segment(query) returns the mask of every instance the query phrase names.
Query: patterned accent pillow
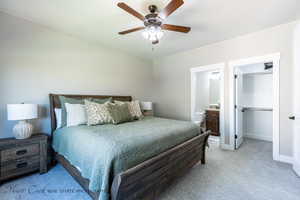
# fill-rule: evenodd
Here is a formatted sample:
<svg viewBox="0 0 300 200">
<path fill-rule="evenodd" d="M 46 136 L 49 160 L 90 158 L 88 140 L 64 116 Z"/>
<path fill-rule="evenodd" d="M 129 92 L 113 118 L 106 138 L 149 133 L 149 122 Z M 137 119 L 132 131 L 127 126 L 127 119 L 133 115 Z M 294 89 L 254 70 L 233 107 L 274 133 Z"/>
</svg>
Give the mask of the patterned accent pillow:
<svg viewBox="0 0 300 200">
<path fill-rule="evenodd" d="M 143 115 L 141 110 L 139 101 L 137 100 L 129 102 L 115 101 L 114 101 L 115 103 L 120 105 L 123 104 L 127 104 L 128 106 L 129 111 L 133 118 L 135 119 L 139 119 L 143 118 Z"/>
<path fill-rule="evenodd" d="M 112 119 L 107 109 L 107 105 L 106 105 L 108 102 L 104 104 L 101 104 L 89 101 L 90 100 L 84 100 L 85 103 L 87 115 L 87 125 L 90 126 L 95 125 L 112 123 Z"/>
<path fill-rule="evenodd" d="M 106 103 L 108 113 L 110 114 L 111 118 L 112 118 L 113 124 L 118 124 L 124 122 L 129 122 L 133 120 L 133 119 L 130 112 L 129 111 L 128 105 L 124 103 L 125 104 L 120 104 Z"/>
</svg>

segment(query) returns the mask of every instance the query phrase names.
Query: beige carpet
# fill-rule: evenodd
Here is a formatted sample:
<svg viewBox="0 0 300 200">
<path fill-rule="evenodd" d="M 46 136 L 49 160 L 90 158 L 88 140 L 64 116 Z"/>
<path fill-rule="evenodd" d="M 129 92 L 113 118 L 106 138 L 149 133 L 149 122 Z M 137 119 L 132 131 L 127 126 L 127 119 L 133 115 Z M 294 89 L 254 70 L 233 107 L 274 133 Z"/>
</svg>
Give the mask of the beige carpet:
<svg viewBox="0 0 300 200">
<path fill-rule="evenodd" d="M 160 200 L 284 200 L 300 200 L 300 180 L 293 172 L 290 165 L 276 162 L 272 160 L 272 144 L 267 142 L 247 139 L 239 150 L 234 152 L 220 150 L 215 144 L 208 149 L 207 161 L 207 165 L 197 165 L 188 173 L 173 184 L 166 192 L 161 195 Z M 36 174 L 9 182 L 0 186 L 0 200 L 90 200 L 90 198 L 64 169 L 59 164 L 56 167 L 50 170 L 47 174 L 41 175 Z"/>
</svg>

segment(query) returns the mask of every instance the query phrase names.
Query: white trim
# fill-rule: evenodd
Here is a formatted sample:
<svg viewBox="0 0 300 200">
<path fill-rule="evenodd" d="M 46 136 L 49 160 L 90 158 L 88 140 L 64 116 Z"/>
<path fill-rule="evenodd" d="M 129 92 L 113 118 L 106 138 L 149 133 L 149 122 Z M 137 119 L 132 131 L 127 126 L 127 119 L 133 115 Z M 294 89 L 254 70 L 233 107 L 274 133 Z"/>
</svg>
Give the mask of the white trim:
<svg viewBox="0 0 300 200">
<path fill-rule="evenodd" d="M 299 37 L 300 31 L 300 23 L 298 23 L 295 29 L 294 34 L 294 45 L 293 49 L 294 61 L 294 100 L 293 98 L 294 103 L 294 107 L 293 112 L 294 112 L 295 120 L 293 123 L 293 145 L 294 159 L 293 168 L 295 172 L 299 177 L 300 175 L 300 145 L 299 147 L 300 137 L 299 133 L 300 127 L 300 107 L 299 103 L 300 99 L 300 95 L 299 88 L 300 90 L 299 83 L 300 85 L 299 76 L 298 78 L 300 71 L 300 61 L 299 57 L 300 47 L 299 43 L 300 41 L 300 35 Z"/>
<path fill-rule="evenodd" d="M 209 144 L 218 144 L 219 146 L 220 142 L 220 138 L 219 137 L 217 138 L 210 136 L 209 136 L 208 140 Z"/>
<path fill-rule="evenodd" d="M 193 117 L 193 112 L 195 109 L 196 81 L 196 73 L 198 72 L 213 71 L 215 70 L 220 72 L 220 134 L 220 143 L 223 144 L 225 143 L 225 95 L 225 63 L 219 63 L 217 64 L 208 65 L 204 66 L 196 67 L 190 69 L 191 75 L 191 108 L 190 112 L 191 116 L 190 116 L 192 121 Z"/>
<path fill-rule="evenodd" d="M 245 133 L 244 137 L 253 139 L 262 140 L 270 142 L 272 142 L 272 137 L 273 139 L 272 135 L 270 136 L 258 134 L 252 133 Z"/>
<path fill-rule="evenodd" d="M 235 149 L 231 146 L 233 145 L 225 144 L 221 143 L 221 148 L 225 150 L 228 150 L 232 151 Z"/>
<path fill-rule="evenodd" d="M 214 71 L 219 71 L 221 67 L 222 68 L 224 69 L 225 67 L 225 63 L 217 63 L 219 64 L 215 64 L 202 66 L 191 68 L 190 71 L 192 73 L 199 72 L 212 71 L 216 70 Z"/>
<path fill-rule="evenodd" d="M 281 155 L 280 154 L 277 161 L 284 162 L 284 163 L 293 164 L 294 162 L 294 161 L 293 157 L 289 156 Z"/>
<path fill-rule="evenodd" d="M 235 81 L 234 76 L 235 68 L 251 64 L 263 63 L 268 62 L 273 62 L 273 160 L 280 160 L 279 151 L 279 137 L 280 123 L 279 100 L 280 96 L 279 95 L 280 73 L 279 74 L 280 66 L 280 53 L 277 53 L 264 56 L 248 58 L 229 62 L 229 100 L 230 106 L 229 104 L 230 120 L 230 145 L 234 148 L 235 133 L 234 132 L 234 90 Z"/>
<path fill-rule="evenodd" d="M 273 159 L 276 160 L 277 156 L 280 155 L 280 103 L 279 105 L 280 97 L 280 55 L 278 56 L 274 56 L 273 63 Z"/>
<path fill-rule="evenodd" d="M 271 54 L 263 56 L 255 57 L 254 57 L 243 59 L 231 61 L 229 62 L 229 66 L 239 67 L 242 66 L 246 65 L 257 64 L 267 62 L 273 62 L 277 60 L 280 60 L 280 53 L 274 53 L 276 54 Z"/>
<path fill-rule="evenodd" d="M 293 169 L 298 176 L 300 177 L 300 163 L 296 162 L 295 160 L 293 163 Z"/>
</svg>

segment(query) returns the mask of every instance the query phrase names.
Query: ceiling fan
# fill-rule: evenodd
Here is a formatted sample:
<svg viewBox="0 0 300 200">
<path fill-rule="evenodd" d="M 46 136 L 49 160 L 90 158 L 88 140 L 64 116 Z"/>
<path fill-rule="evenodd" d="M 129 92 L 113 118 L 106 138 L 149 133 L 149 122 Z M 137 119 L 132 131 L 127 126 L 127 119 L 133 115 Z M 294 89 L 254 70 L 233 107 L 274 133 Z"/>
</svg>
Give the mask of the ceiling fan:
<svg viewBox="0 0 300 200">
<path fill-rule="evenodd" d="M 123 2 L 118 3 L 117 6 L 139 19 L 144 22 L 144 26 L 139 27 L 130 29 L 125 31 L 119 32 L 120 35 L 122 35 L 142 30 L 144 30 L 142 34 L 143 34 L 144 37 L 152 42 L 152 44 L 158 44 L 163 35 L 163 31 L 161 30 L 176 31 L 174 32 L 188 33 L 191 29 L 190 27 L 180 26 L 168 24 L 163 24 L 163 20 L 165 19 L 181 6 L 184 4 L 184 0 L 171 0 L 171 1 L 162 11 L 158 13 L 158 11 L 157 6 L 153 5 L 150 5 L 148 9 L 149 9 L 150 13 L 145 16 L 144 16 L 135 10 L 133 9 Z"/>
</svg>

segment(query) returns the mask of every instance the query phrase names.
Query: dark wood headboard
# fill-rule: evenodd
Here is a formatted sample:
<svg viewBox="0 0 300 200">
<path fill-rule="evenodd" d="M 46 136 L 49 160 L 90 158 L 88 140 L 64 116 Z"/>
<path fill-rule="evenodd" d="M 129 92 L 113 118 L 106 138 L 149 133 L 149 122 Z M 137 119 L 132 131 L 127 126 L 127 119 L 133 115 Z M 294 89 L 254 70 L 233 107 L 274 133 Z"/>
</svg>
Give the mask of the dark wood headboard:
<svg viewBox="0 0 300 200">
<path fill-rule="evenodd" d="M 56 118 L 54 109 L 57 108 L 61 108 L 61 105 L 59 100 L 59 96 L 64 96 L 66 97 L 79 99 L 92 98 L 102 99 L 109 98 L 111 97 L 113 100 L 124 101 L 132 101 L 132 97 L 130 96 L 123 96 L 105 95 L 78 95 L 60 94 L 49 94 L 50 102 L 50 108 L 51 126 L 51 137 L 56 127 Z"/>
</svg>

